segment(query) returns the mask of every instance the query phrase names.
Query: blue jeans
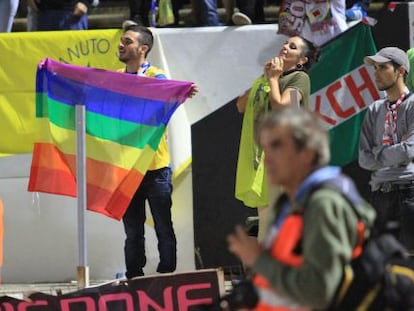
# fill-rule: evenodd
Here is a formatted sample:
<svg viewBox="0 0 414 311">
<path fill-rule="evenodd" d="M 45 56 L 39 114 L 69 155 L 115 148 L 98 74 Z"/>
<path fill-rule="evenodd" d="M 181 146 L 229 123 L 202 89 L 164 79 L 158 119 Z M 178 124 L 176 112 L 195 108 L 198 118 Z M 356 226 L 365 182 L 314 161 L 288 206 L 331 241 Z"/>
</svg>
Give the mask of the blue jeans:
<svg viewBox="0 0 414 311">
<path fill-rule="evenodd" d="M 400 185 L 394 184 L 388 186 L 389 190 L 385 188 L 372 192 L 371 198 L 371 202 L 377 213 L 374 230 L 374 234 L 379 232 L 390 231 L 396 236 L 398 240 L 402 242 L 410 251 L 414 251 L 414 183 Z"/>
<path fill-rule="evenodd" d="M 77 17 L 73 15 L 71 10 L 53 10 L 50 9 L 42 11 L 38 11 L 36 15 L 37 17 L 36 25 L 38 31 L 59 30 L 88 30 L 88 18 L 87 14 L 80 17 Z"/>
<path fill-rule="evenodd" d="M 195 22 L 195 26 L 217 26 L 221 25 L 217 9 L 217 0 L 192 0 Z"/>
<path fill-rule="evenodd" d="M 160 259 L 156 272 L 164 273 L 176 271 L 176 238 L 173 227 L 171 212 L 172 201 L 171 198 L 172 191 L 171 174 L 171 169 L 168 167 L 156 170 L 148 171 L 145 176 L 140 186 L 137 190 L 123 218 L 124 229 L 126 234 L 125 247 L 124 246 L 126 269 L 126 277 L 130 278 L 143 275 L 143 268 L 146 264 L 145 247 L 145 232 L 144 225 L 146 220 L 145 207 L 145 202 L 147 199 L 154 222 L 155 231 L 158 241 L 158 248 Z"/>
<path fill-rule="evenodd" d="M 19 0 L 0 0 L 0 32 L 10 32 L 12 29 L 14 18 L 16 14 L 19 4 Z"/>
</svg>

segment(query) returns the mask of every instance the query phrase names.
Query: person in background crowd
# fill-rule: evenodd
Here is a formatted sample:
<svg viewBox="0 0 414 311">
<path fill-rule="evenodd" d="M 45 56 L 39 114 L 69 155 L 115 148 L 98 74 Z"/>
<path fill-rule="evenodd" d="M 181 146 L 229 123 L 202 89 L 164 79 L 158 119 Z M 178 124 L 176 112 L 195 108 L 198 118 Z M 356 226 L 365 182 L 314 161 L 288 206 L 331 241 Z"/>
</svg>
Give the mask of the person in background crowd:
<svg viewBox="0 0 414 311">
<path fill-rule="evenodd" d="M 217 0 L 191 0 L 192 5 L 192 9 L 193 19 L 194 26 L 220 26 L 221 24 L 218 13 L 217 8 Z"/>
<path fill-rule="evenodd" d="M 377 216 L 374 233 L 390 231 L 406 246 L 409 251 L 414 251 L 414 139 L 414 98 L 405 83 L 410 66 L 406 52 L 396 47 L 384 47 L 375 55 L 364 57 L 364 63 L 374 67 L 375 82 L 379 91 L 384 91 L 387 96 L 369 105 L 361 128 L 359 146 L 359 164 L 362 168 L 371 171 L 370 185 L 371 189 L 371 203 L 377 211 Z"/>
<path fill-rule="evenodd" d="M 263 0 L 225 0 L 224 4 L 226 11 L 227 18 L 226 25 L 242 25 L 259 24 L 264 23 L 265 19 L 264 14 L 264 5 Z M 235 1 L 239 12 L 234 12 L 234 3 Z"/>
<path fill-rule="evenodd" d="M 344 268 L 351 260 L 355 248 L 368 236 L 375 217 L 375 210 L 362 199 L 351 179 L 340 173 L 340 168 L 327 166 L 330 160 L 329 137 L 318 116 L 306 110 L 292 107 L 285 107 L 271 111 L 259 121 L 257 135 L 259 143 L 265 154 L 265 166 L 271 183 L 283 187 L 284 193 L 277 201 L 274 207 L 276 215 L 263 243 L 259 244 L 256 239 L 251 238 L 242 226 L 237 226 L 234 232 L 227 237 L 229 250 L 238 257 L 253 275 L 253 280 L 259 299 L 255 311 L 276 310 L 326 310 L 332 303 L 343 278 Z M 357 205 L 353 204 L 343 193 L 351 193 Z M 330 181 L 335 182 L 337 188 L 323 186 Z M 361 220 L 364 225 L 362 230 L 357 229 Z"/>
<path fill-rule="evenodd" d="M 26 27 L 27 31 L 36 31 L 37 29 L 37 9 L 32 8 L 30 5 L 27 5 L 27 20 Z"/>
<path fill-rule="evenodd" d="M 19 5 L 19 0 L 0 0 L 0 32 L 11 32 L 13 24 L 14 19 Z"/>
<path fill-rule="evenodd" d="M 410 48 L 407 52 L 407 56 L 409 60 L 410 68 L 409 73 L 408 71 L 407 81 L 406 79 L 407 86 L 411 92 L 414 92 L 414 48 Z"/>
<path fill-rule="evenodd" d="M 149 16 L 151 8 L 151 0 L 128 0 L 129 9 L 130 13 L 130 20 L 138 24 L 138 25 L 142 25 L 148 27 L 150 26 L 149 20 Z"/>
<path fill-rule="evenodd" d="M 158 242 L 158 248 L 160 260 L 157 269 L 158 273 L 166 273 L 176 271 L 176 238 L 173 226 L 171 213 L 172 201 L 172 187 L 170 161 L 170 156 L 168 148 L 166 132 L 162 138 L 153 161 L 136 191 L 123 218 L 124 229 L 126 236 L 124 251 L 125 251 L 126 275 L 128 279 L 144 275 L 143 269 L 146 264 L 144 226 L 146 219 L 145 202 L 148 201 L 154 222 L 154 226 Z M 153 46 L 153 34 L 148 28 L 129 21 L 129 24 L 123 23 L 123 32 L 119 45 L 119 59 L 126 66 L 118 71 L 138 75 L 160 79 L 167 79 L 164 71 L 154 66 L 146 59 Z M 193 85 L 191 97 L 198 91 L 196 85 Z"/>
<path fill-rule="evenodd" d="M 316 45 L 321 46 L 348 29 L 345 16 L 346 4 L 345 0 L 328 0 L 301 2 L 290 0 L 283 0 L 280 7 L 278 22 L 278 33 L 290 36 L 299 35 Z"/>
<path fill-rule="evenodd" d="M 156 5 L 160 2 L 156 0 L 128 0 L 129 9 L 130 15 L 130 20 L 138 24 L 139 25 L 143 25 L 148 27 L 152 26 L 156 27 L 154 19 L 152 22 L 155 25 L 151 25 L 151 10 L 155 9 Z M 174 16 L 174 21 L 170 26 L 179 26 L 179 10 L 182 6 L 182 0 L 171 0 L 172 12 Z"/>
<path fill-rule="evenodd" d="M 183 0 L 172 0 L 172 7 L 174 18 L 174 22 L 173 26 L 179 26 L 180 22 L 180 18 L 179 11 L 183 6 Z"/>
<path fill-rule="evenodd" d="M 347 8 L 345 13 L 347 22 L 348 21 L 354 21 L 361 20 L 367 16 L 367 12 L 372 1 L 373 0 L 358 0 L 360 1 L 356 1 L 348 8 Z M 349 5 L 349 3 L 346 4 Z"/>
<path fill-rule="evenodd" d="M 88 11 L 90 7 L 100 4 L 98 0 L 81 0 L 77 1 L 69 0 L 27 0 L 27 3 L 30 8 L 28 12 L 32 22 L 30 26 L 28 24 L 28 29 L 41 31 L 58 30 L 88 30 Z"/>
<path fill-rule="evenodd" d="M 315 2 L 313 7 L 307 7 L 307 18 L 300 35 L 306 39 L 312 42 L 316 45 L 320 46 L 326 43 L 348 29 L 345 13 L 346 9 L 346 0 L 329 0 L 331 1 Z M 323 12 L 323 5 L 329 5 L 329 12 L 322 18 L 316 14 L 319 10 Z"/>
<path fill-rule="evenodd" d="M 289 105 L 293 102 L 307 109 L 310 95 L 310 81 L 307 71 L 313 63 L 319 61 L 319 49 L 308 41 L 298 36 L 294 36 L 288 39 L 283 45 L 278 55 L 267 61 L 264 67 L 264 75 L 255 80 L 251 88 L 238 98 L 236 104 L 239 112 L 244 114 L 237 165 L 235 196 L 247 206 L 258 208 L 259 220 L 259 241 L 266 231 L 269 218 L 266 214 L 269 210 L 269 196 L 266 177 L 263 166 L 263 151 L 254 141 L 254 127 L 260 115 L 267 113 L 273 109 Z M 272 198 L 277 195 L 278 189 L 273 189 L 275 193 L 270 194 Z M 292 97 L 292 90 L 296 97 Z"/>
</svg>

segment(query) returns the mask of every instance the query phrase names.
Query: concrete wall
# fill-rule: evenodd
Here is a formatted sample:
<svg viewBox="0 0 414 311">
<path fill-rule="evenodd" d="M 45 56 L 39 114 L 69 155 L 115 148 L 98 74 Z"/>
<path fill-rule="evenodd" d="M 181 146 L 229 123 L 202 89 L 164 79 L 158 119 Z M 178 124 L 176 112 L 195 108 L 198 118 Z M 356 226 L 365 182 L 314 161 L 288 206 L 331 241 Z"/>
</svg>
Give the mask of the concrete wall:
<svg viewBox="0 0 414 311">
<path fill-rule="evenodd" d="M 76 280 L 76 268 L 78 264 L 77 205 L 76 199 L 48 194 L 27 192 L 28 177 L 31 155 L 20 155 L 0 159 L 0 196 L 3 200 L 5 232 L 4 237 L 4 262 L 2 270 L 2 277 L 3 283 L 28 282 L 58 282 Z M 90 269 L 90 277 L 95 280 L 114 279 L 117 272 L 124 272 L 123 255 L 123 244 L 124 236 L 122 223 L 92 212 L 87 212 L 86 222 L 87 240 L 87 256 Z M 173 218 L 178 240 L 178 271 L 188 271 L 194 269 L 193 257 L 192 212 L 191 204 L 192 200 L 191 191 L 191 173 L 188 169 L 174 181 L 173 210 Z M 147 235 L 147 255 L 148 263 L 145 271 L 148 275 L 155 273 L 158 257 L 155 234 L 150 219 L 146 227 Z"/>
</svg>

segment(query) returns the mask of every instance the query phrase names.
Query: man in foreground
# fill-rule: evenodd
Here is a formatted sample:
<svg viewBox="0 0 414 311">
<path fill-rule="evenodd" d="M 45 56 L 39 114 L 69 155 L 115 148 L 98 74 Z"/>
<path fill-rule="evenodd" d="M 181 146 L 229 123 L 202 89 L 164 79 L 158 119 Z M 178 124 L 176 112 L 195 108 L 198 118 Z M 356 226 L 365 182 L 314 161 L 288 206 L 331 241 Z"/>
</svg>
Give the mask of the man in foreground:
<svg viewBox="0 0 414 311">
<path fill-rule="evenodd" d="M 265 165 L 271 184 L 282 186 L 286 192 L 274 205 L 276 217 L 262 245 L 248 235 L 242 227 L 236 227 L 235 232 L 228 237 L 229 248 L 254 275 L 253 281 L 259 293 L 259 303 L 255 310 L 265 310 L 279 307 L 296 310 L 324 309 L 330 306 L 340 285 L 345 265 L 351 261 L 354 249 L 358 246 L 361 237 L 366 237 L 375 217 L 375 212 L 358 194 L 352 181 L 341 174 L 339 168 L 327 166 L 330 157 L 328 135 L 316 116 L 309 112 L 295 108 L 284 108 L 271 112 L 261 120 L 258 129 L 258 140 L 265 153 Z M 348 192 L 353 193 L 355 206 L 343 194 Z M 360 220 L 364 225 L 364 230 L 358 233 L 357 227 Z M 327 187 L 323 185 L 335 183 L 336 187 Z"/>
</svg>

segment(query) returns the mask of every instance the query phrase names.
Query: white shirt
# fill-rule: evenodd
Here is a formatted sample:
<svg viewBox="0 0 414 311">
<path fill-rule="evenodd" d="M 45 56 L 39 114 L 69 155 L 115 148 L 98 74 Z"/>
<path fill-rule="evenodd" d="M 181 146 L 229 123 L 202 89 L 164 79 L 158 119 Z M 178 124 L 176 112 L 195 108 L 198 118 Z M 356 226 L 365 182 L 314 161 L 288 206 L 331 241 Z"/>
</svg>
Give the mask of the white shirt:
<svg viewBox="0 0 414 311">
<path fill-rule="evenodd" d="M 320 30 L 312 31 L 310 25 L 309 19 L 307 17 L 302 29 L 301 36 L 318 46 L 322 45 L 328 41 L 335 37 L 349 28 L 346 22 L 345 9 L 346 11 L 346 4 L 345 0 L 330 0 L 330 12 L 331 10 L 333 25 L 327 25 L 324 29 Z"/>
</svg>

